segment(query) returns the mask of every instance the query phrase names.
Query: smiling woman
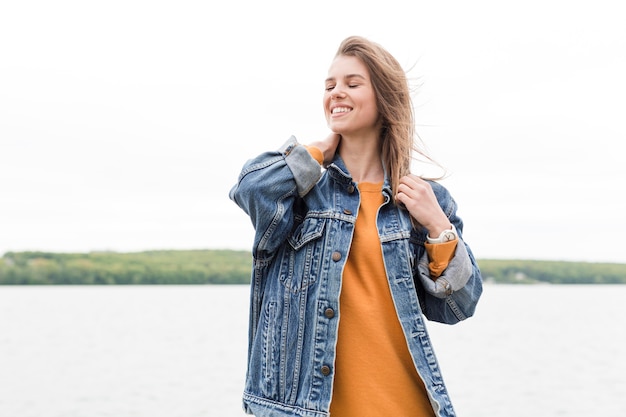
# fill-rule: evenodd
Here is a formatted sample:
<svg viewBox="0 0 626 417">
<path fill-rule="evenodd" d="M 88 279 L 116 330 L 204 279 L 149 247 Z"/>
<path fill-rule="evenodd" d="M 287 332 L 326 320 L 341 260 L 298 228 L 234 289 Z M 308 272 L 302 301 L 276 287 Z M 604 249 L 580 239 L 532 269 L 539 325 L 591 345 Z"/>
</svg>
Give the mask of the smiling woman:
<svg viewBox="0 0 626 417">
<path fill-rule="evenodd" d="M 303 146 L 293 136 L 277 151 L 263 153 L 247 162 L 229 196 L 250 216 L 255 229 L 251 293 L 250 344 L 244 399 L 246 412 L 259 416 L 317 416 L 366 417 L 383 415 L 452 417 L 455 413 L 431 347 L 423 317 L 451 325 L 472 316 L 482 292 L 482 278 L 472 252 L 462 237 L 463 223 L 456 213 L 457 205 L 443 185 L 411 174 L 410 168 L 415 141 L 414 120 L 407 79 L 397 60 L 379 44 L 355 35 L 344 40 L 331 63 L 325 83 L 323 107 L 330 134 L 324 139 Z"/>
</svg>

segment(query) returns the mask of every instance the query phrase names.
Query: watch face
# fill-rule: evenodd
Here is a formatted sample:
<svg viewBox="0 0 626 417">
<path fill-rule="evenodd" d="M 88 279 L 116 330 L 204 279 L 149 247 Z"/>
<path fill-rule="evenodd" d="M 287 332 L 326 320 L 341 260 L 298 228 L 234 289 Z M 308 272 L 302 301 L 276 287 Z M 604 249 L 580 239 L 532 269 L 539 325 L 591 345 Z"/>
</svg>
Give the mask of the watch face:
<svg viewBox="0 0 626 417">
<path fill-rule="evenodd" d="M 450 232 L 446 232 L 444 236 L 444 241 L 451 241 L 455 239 L 455 237 L 454 233 Z"/>
</svg>

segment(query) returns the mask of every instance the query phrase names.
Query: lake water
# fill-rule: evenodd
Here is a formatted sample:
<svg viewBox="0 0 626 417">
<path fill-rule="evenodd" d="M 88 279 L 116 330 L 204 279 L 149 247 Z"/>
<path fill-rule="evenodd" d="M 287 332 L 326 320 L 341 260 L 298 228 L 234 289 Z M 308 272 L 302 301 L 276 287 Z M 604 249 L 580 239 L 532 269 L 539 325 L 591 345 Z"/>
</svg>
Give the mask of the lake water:
<svg viewBox="0 0 626 417">
<path fill-rule="evenodd" d="M 0 417 L 244 417 L 240 403 L 245 367 L 248 306 L 248 286 L 125 286 L 13 287 L 0 287 Z M 624 417 L 626 413 L 626 286 L 523 286 L 487 285 L 476 316 L 453 327 L 432 323 L 429 327 L 448 387 L 459 417 Z"/>
</svg>

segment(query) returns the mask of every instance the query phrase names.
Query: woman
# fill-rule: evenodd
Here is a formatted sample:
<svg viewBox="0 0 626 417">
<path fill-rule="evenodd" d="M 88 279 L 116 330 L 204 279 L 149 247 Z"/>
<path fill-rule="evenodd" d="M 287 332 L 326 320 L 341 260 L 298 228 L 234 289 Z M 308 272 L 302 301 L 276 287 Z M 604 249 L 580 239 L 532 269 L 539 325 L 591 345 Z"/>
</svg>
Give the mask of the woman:
<svg viewBox="0 0 626 417">
<path fill-rule="evenodd" d="M 409 173 L 414 140 L 414 120 L 408 84 L 402 67 L 382 46 L 357 36 L 343 40 L 330 66 L 322 104 L 331 133 L 326 139 L 303 146 L 292 136 L 279 150 L 263 154 L 247 162 L 229 196 L 250 216 L 255 230 L 253 249 L 248 365 L 244 398 L 244 411 L 257 416 L 347 417 L 390 416 L 455 416 L 422 317 L 452 325 L 472 315 L 482 291 L 482 281 L 476 261 L 462 238 L 462 221 L 456 214 L 456 204 L 444 186 Z"/>
</svg>

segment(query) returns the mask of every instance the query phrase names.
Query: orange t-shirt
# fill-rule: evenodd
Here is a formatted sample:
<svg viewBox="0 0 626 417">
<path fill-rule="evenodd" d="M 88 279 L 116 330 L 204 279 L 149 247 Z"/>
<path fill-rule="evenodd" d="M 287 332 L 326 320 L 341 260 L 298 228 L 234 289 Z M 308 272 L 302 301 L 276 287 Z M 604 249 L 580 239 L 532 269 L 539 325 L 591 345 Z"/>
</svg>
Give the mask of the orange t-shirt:
<svg viewBox="0 0 626 417">
<path fill-rule="evenodd" d="M 405 417 L 435 416 L 422 380 L 415 369 L 393 302 L 384 265 L 376 221 L 378 210 L 383 202 L 382 183 L 360 183 L 359 187 L 361 198 L 351 249 L 344 269 L 340 299 L 340 318 L 333 395 L 331 405 L 331 417 L 378 417 L 382 416 Z"/>
<path fill-rule="evenodd" d="M 332 401 L 330 411 L 332 417 L 378 417 L 382 416 L 405 417 L 434 417 L 434 412 L 424 385 L 415 368 L 393 302 L 384 265 L 377 225 L 378 208 L 383 204 L 382 183 L 359 183 L 361 199 L 350 252 L 344 269 L 340 299 L 340 317 Z M 431 275 L 435 280 L 444 271 L 453 255 L 457 244 L 457 240 L 440 244 L 424 244 L 430 260 L 429 267 Z M 323 160 L 322 152 L 316 147 L 306 146 L 311 155 L 321 164 Z"/>
</svg>

